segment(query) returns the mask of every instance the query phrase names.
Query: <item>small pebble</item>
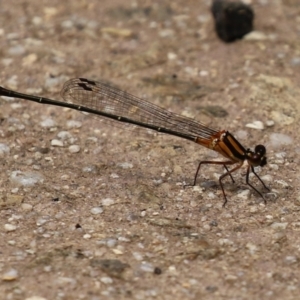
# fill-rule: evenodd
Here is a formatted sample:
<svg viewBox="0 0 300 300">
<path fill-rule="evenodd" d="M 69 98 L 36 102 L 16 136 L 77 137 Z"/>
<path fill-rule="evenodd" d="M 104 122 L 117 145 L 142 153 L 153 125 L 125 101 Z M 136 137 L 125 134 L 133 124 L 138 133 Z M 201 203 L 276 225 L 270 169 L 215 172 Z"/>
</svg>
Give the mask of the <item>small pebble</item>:
<svg viewBox="0 0 300 300">
<path fill-rule="evenodd" d="M 113 279 L 110 277 L 102 277 L 101 276 L 100 281 L 105 284 L 109 284 L 113 283 Z"/>
<path fill-rule="evenodd" d="M 279 185 L 283 188 L 289 188 L 290 186 L 288 183 L 283 180 L 275 180 L 274 183 Z"/>
<path fill-rule="evenodd" d="M 49 218 L 47 217 L 39 217 L 36 222 L 37 227 L 38 226 L 41 226 L 48 222 L 49 220 Z"/>
<path fill-rule="evenodd" d="M 253 255 L 259 250 L 258 246 L 254 244 L 249 242 L 249 243 L 246 244 L 246 248 L 248 249 L 250 254 Z"/>
<path fill-rule="evenodd" d="M 51 139 L 51 146 L 61 147 L 65 146 L 64 145 L 63 141 L 57 139 L 53 139 L 52 141 Z"/>
<path fill-rule="evenodd" d="M 15 231 L 17 228 L 17 226 L 12 224 L 5 224 L 4 227 L 5 231 L 10 232 Z"/>
<path fill-rule="evenodd" d="M 258 212 L 258 208 L 256 206 L 252 206 L 250 209 L 250 212 L 253 213 L 254 213 Z"/>
<path fill-rule="evenodd" d="M 19 185 L 26 186 L 28 187 L 33 186 L 38 183 L 42 183 L 44 180 L 43 176 L 39 173 L 29 172 L 24 172 L 20 171 L 16 170 L 18 171 L 13 171 L 10 177 L 10 180 L 14 183 Z"/>
<path fill-rule="evenodd" d="M 148 272 L 153 273 L 154 271 L 154 266 L 150 263 L 144 262 L 140 265 L 140 269 L 145 272 Z"/>
<path fill-rule="evenodd" d="M 238 280 L 238 277 L 233 275 L 229 275 L 225 276 L 225 281 L 230 282 L 234 282 Z"/>
<path fill-rule="evenodd" d="M 101 201 L 103 206 L 110 206 L 114 204 L 116 202 L 112 199 L 110 198 L 106 198 Z"/>
<path fill-rule="evenodd" d="M 219 245 L 224 246 L 226 245 L 229 246 L 233 245 L 233 242 L 231 240 L 224 238 L 218 240 Z"/>
<path fill-rule="evenodd" d="M 241 199 L 244 200 L 248 200 L 250 195 L 250 190 L 244 190 L 240 192 L 236 195 Z"/>
<path fill-rule="evenodd" d="M 289 265 L 294 264 L 298 262 L 298 260 L 296 256 L 286 256 L 285 259 L 285 263 Z"/>
<path fill-rule="evenodd" d="M 0 155 L 2 158 L 5 154 L 9 154 L 10 152 L 10 147 L 7 145 L 3 143 L 0 143 Z"/>
<path fill-rule="evenodd" d="M 266 126 L 269 127 L 271 127 L 275 125 L 275 122 L 272 120 L 267 120 L 266 122 Z"/>
<path fill-rule="evenodd" d="M 279 166 L 276 164 L 269 164 L 269 167 L 273 170 L 278 171 L 279 170 Z M 260 179 L 265 180 L 263 178 Z"/>
<path fill-rule="evenodd" d="M 23 55 L 26 51 L 26 49 L 21 45 L 17 45 L 15 46 L 14 46 L 8 49 L 8 54 L 16 56 Z"/>
<path fill-rule="evenodd" d="M 67 127 L 71 129 L 72 128 L 80 128 L 82 127 L 82 123 L 79 121 L 71 120 L 67 122 Z"/>
<path fill-rule="evenodd" d="M 95 207 L 91 209 L 91 214 L 95 215 L 103 213 L 103 208 L 101 207 Z"/>
<path fill-rule="evenodd" d="M 270 142 L 272 146 L 272 147 L 277 148 L 275 147 L 280 147 L 285 145 L 289 145 L 293 143 L 293 138 L 285 134 L 279 133 L 273 133 L 271 134 L 270 135 Z"/>
<path fill-rule="evenodd" d="M 122 250 L 118 249 L 113 249 L 111 250 L 115 253 L 113 254 L 120 255 L 124 254 L 124 252 Z"/>
<path fill-rule="evenodd" d="M 2 280 L 5 281 L 12 281 L 17 279 L 18 277 L 18 271 L 15 269 L 11 269 L 9 270 L 2 275 Z"/>
<path fill-rule="evenodd" d="M 55 127 L 55 123 L 53 119 L 49 118 L 48 118 L 44 120 L 40 123 L 41 127 L 46 128 L 48 128 Z"/>
<path fill-rule="evenodd" d="M 259 121 L 254 121 L 251 123 L 246 124 L 246 127 L 259 130 L 263 130 L 264 129 L 264 125 L 263 122 Z"/>
<path fill-rule="evenodd" d="M 201 77 L 205 77 L 209 75 L 208 71 L 204 70 L 201 70 L 199 73 L 199 74 Z"/>
<path fill-rule="evenodd" d="M 112 238 L 110 240 L 109 238 L 106 242 L 106 245 L 111 248 L 115 246 L 117 244 L 117 240 Z"/>
<path fill-rule="evenodd" d="M 235 1 L 235 2 L 219 0 L 212 1 L 211 11 L 213 15 L 215 24 L 215 29 L 219 38 L 225 42 L 232 42 L 238 39 L 241 39 L 245 35 L 253 30 L 253 26 L 254 14 L 253 9 L 248 5 L 239 1 Z"/>
<path fill-rule="evenodd" d="M 286 157 L 287 153 L 285 152 L 278 152 L 280 153 L 275 153 L 275 157 L 277 158 L 284 159 Z"/>
<path fill-rule="evenodd" d="M 158 32 L 158 33 L 160 37 L 164 38 L 173 37 L 175 35 L 175 31 L 172 29 L 163 29 Z"/>
<path fill-rule="evenodd" d="M 109 176 L 114 179 L 120 178 L 119 177 L 119 175 L 118 175 L 114 173 Z"/>
<path fill-rule="evenodd" d="M 244 38 L 245 40 L 252 41 L 262 41 L 267 39 L 268 38 L 266 34 L 262 32 L 258 31 L 252 31 L 252 32 L 247 34 Z"/>
<path fill-rule="evenodd" d="M 92 236 L 89 234 L 84 234 L 83 237 L 85 239 L 90 239 Z"/>
<path fill-rule="evenodd" d="M 65 140 L 69 139 L 73 137 L 71 133 L 67 131 L 60 131 L 57 135 L 58 138 L 62 140 Z"/>
<path fill-rule="evenodd" d="M 26 203 L 22 203 L 21 206 L 21 208 L 25 211 L 31 211 L 33 207 L 31 204 Z"/>
<path fill-rule="evenodd" d="M 135 259 L 139 261 L 142 261 L 143 259 L 143 255 L 141 253 L 137 252 L 133 252 L 132 254 Z"/>
<path fill-rule="evenodd" d="M 299 66 L 300 64 L 300 57 L 294 57 L 293 59 L 292 57 L 291 64 L 291 65 L 295 66 Z"/>
<path fill-rule="evenodd" d="M 78 145 L 70 145 L 68 149 L 70 153 L 78 153 L 80 150 L 80 146 Z"/>
<path fill-rule="evenodd" d="M 119 166 L 124 169 L 129 169 L 133 168 L 133 164 L 125 162 L 123 163 L 118 164 L 118 166 Z"/>
<path fill-rule="evenodd" d="M 173 60 L 177 59 L 177 54 L 170 52 L 167 54 L 168 60 Z"/>
<path fill-rule="evenodd" d="M 69 179 L 71 177 L 69 175 L 65 174 L 61 176 L 61 180 L 65 181 Z"/>
<path fill-rule="evenodd" d="M 22 66 L 30 66 L 35 62 L 36 62 L 38 58 L 37 54 L 33 53 L 30 54 L 26 56 L 22 59 Z"/>
<path fill-rule="evenodd" d="M 60 75 L 62 76 L 54 77 L 47 77 L 45 80 L 45 84 L 44 84 L 46 89 L 50 91 L 56 91 L 56 87 L 60 85 L 68 79 L 66 76 Z"/>
<path fill-rule="evenodd" d="M 288 224 L 288 222 L 282 222 L 284 223 L 277 222 L 275 222 L 271 224 L 271 228 L 275 230 L 285 230 L 287 228 Z"/>
</svg>

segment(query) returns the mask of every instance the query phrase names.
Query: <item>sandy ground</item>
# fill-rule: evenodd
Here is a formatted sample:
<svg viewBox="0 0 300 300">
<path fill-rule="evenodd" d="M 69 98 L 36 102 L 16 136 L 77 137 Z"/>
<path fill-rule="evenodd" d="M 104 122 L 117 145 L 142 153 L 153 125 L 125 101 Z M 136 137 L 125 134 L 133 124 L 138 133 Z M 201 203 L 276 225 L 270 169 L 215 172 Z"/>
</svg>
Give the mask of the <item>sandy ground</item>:
<svg viewBox="0 0 300 300">
<path fill-rule="evenodd" d="M 250 181 L 266 196 L 267 204 L 245 183 L 245 168 L 234 175 L 236 183 L 224 182 L 229 204 L 224 209 L 222 192 L 217 179 L 223 171 L 221 167 L 211 165 L 202 168 L 197 187 L 184 189 L 183 184 L 192 182 L 199 161 L 217 159 L 217 154 L 194 143 L 175 137 L 151 133 L 100 120 L 69 109 L 36 104 L 25 100 L 1 98 L 0 105 L 1 204 L 0 233 L 0 299 L 289 299 L 297 299 L 300 291 L 300 224 L 299 166 L 300 32 L 300 6 L 298 0 L 267 1 L 251 1 L 256 14 L 255 23 L 256 35 L 233 44 L 224 44 L 216 37 L 209 9 L 210 1 L 123 1 L 119 0 L 103 1 L 21 1 L 2 1 L 0 10 L 1 86 L 19 91 L 60 100 L 61 85 L 70 78 L 81 77 L 107 81 L 129 92 L 175 112 L 198 120 L 216 128 L 230 130 L 247 149 L 263 143 L 268 150 L 268 165 L 256 170 L 272 191 L 268 194 L 253 176 Z"/>
</svg>

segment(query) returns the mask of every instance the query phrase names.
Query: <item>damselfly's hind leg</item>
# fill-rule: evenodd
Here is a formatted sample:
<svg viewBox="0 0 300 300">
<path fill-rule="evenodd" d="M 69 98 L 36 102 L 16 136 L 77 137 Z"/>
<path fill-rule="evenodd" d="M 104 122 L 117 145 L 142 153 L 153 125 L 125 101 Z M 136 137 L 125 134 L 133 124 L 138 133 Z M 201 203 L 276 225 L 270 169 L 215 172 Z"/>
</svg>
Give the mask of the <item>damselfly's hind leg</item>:
<svg viewBox="0 0 300 300">
<path fill-rule="evenodd" d="M 231 170 L 228 170 L 227 165 L 232 165 L 236 163 L 232 161 L 201 161 L 198 166 L 197 171 L 196 171 L 193 184 L 188 184 L 184 185 L 184 188 L 190 186 L 195 186 L 197 181 L 197 179 L 200 169 L 201 165 L 206 164 L 223 165 L 227 172 L 219 177 L 219 182 L 223 193 L 224 199 L 223 207 L 225 207 L 226 203 L 227 203 L 227 199 L 222 182 L 222 179 L 226 177 L 226 176 L 230 176 L 233 182 L 234 182 L 234 180 L 231 174 L 239 168 L 242 166 L 240 165 L 239 165 Z"/>
</svg>

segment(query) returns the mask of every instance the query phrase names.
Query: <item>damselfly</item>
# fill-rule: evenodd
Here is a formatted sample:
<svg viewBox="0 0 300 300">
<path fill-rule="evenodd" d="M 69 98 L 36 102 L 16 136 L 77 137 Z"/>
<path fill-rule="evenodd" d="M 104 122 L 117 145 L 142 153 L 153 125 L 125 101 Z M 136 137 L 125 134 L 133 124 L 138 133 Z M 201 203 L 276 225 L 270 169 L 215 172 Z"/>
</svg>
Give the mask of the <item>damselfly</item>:
<svg viewBox="0 0 300 300">
<path fill-rule="evenodd" d="M 62 88 L 61 95 L 65 101 L 59 101 L 41 97 L 20 93 L 0 87 L 0 95 L 28 100 L 40 103 L 58 106 L 65 107 L 97 115 L 101 117 L 112 119 L 117 121 L 131 124 L 186 139 L 194 142 L 219 153 L 228 160 L 222 161 L 201 161 L 198 166 L 192 186 L 196 185 L 197 178 L 201 165 L 206 164 L 215 164 L 224 166 L 226 172 L 219 177 L 219 181 L 224 197 L 223 207 L 227 204 L 227 200 L 222 181 L 225 177 L 230 176 L 233 182 L 232 173 L 236 171 L 242 167 L 245 162 L 247 164 L 246 179 L 246 183 L 253 189 L 266 201 L 263 196 L 249 181 L 249 175 L 251 171 L 259 180 L 266 189 L 269 190 L 253 168 L 259 166 L 263 167 L 267 164 L 266 149 L 264 145 L 258 145 L 252 150 L 244 148 L 231 133 L 225 130 L 216 130 L 194 120 L 171 112 L 151 103 L 141 99 L 126 92 L 101 81 L 95 81 L 82 78 L 68 80 Z M 231 165 L 235 165 L 230 171 L 227 167 Z"/>
</svg>

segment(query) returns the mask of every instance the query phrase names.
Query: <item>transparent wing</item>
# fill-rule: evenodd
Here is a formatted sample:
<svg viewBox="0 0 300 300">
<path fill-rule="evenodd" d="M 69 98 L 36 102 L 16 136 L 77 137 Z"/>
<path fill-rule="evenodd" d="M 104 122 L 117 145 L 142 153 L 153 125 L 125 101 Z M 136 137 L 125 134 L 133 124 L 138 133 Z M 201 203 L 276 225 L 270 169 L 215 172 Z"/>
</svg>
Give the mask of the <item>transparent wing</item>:
<svg viewBox="0 0 300 300">
<path fill-rule="evenodd" d="M 78 78 L 76 79 L 71 79 L 65 83 L 61 92 L 62 96 L 67 102 L 86 107 L 112 115 L 129 119 L 138 123 L 148 124 L 159 128 L 163 128 L 174 132 L 178 132 L 195 138 L 199 137 L 203 139 L 208 139 L 219 131 L 210 128 L 201 123 L 168 111 L 158 106 L 130 94 L 126 92 L 101 81 L 94 81 L 82 78 Z"/>
</svg>

